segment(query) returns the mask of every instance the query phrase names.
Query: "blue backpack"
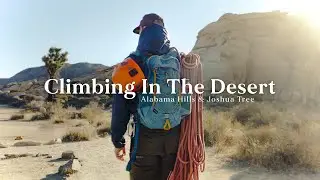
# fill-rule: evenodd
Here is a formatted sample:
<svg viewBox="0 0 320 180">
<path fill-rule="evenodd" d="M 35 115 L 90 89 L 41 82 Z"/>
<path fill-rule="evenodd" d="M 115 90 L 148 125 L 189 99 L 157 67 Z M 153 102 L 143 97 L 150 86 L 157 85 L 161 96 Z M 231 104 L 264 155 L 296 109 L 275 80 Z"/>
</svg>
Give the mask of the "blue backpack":
<svg viewBox="0 0 320 180">
<path fill-rule="evenodd" d="M 168 82 L 167 79 L 176 79 L 180 80 L 180 62 L 178 58 L 179 54 L 175 48 L 171 48 L 167 54 L 161 55 L 153 55 L 147 59 L 144 65 L 144 69 L 148 72 L 146 76 L 148 84 L 147 93 L 138 95 L 139 98 L 138 111 L 140 123 L 147 127 L 151 129 L 163 129 L 168 130 L 180 124 L 183 118 L 191 113 L 191 95 L 181 94 L 181 85 L 179 82 L 172 81 Z M 160 92 L 158 95 L 156 85 L 153 86 L 154 93 L 150 92 L 150 84 L 158 84 L 160 88 Z M 175 82 L 175 93 L 172 93 L 172 87 L 174 82 Z"/>
</svg>

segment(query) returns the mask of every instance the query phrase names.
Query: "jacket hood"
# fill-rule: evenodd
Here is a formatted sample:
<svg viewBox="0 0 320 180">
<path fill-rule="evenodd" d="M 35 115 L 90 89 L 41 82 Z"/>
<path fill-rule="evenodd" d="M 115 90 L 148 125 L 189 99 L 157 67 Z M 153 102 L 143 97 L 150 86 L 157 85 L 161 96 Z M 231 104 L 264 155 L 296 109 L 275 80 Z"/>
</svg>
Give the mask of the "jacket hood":
<svg viewBox="0 0 320 180">
<path fill-rule="evenodd" d="M 153 24 L 153 25 L 146 27 L 141 33 L 139 37 L 139 41 L 138 43 L 137 50 L 142 54 L 150 53 L 158 55 L 167 53 L 169 51 L 170 47 L 170 41 L 168 38 L 168 34 L 165 28 L 157 24 Z"/>
</svg>

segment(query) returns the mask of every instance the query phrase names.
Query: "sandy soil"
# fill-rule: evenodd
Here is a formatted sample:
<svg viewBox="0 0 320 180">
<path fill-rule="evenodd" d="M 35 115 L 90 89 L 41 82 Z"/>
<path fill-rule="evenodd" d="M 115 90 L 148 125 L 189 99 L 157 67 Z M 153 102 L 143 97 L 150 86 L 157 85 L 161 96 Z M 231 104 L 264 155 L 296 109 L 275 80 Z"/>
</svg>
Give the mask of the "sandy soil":
<svg viewBox="0 0 320 180">
<path fill-rule="evenodd" d="M 16 141 L 13 139 L 17 136 L 23 136 L 25 140 L 31 140 L 41 142 L 46 142 L 55 138 L 61 137 L 68 129 L 69 124 L 55 125 L 46 121 L 37 122 L 17 121 L 6 121 L 12 115 L 20 110 L 4 108 L 0 108 L 0 143 L 10 147 L 0 149 L 0 158 L 5 154 L 21 154 L 25 153 L 38 154 L 50 154 L 53 158 L 39 157 L 27 157 L 14 159 L 0 160 L 0 180 L 50 180 L 63 179 L 57 173 L 59 167 L 67 162 L 65 161 L 59 161 L 62 152 L 69 150 L 73 150 L 83 165 L 78 173 L 72 175 L 67 179 L 74 180 L 122 180 L 129 179 L 128 174 L 125 170 L 126 162 L 121 162 L 115 159 L 113 155 L 113 147 L 109 137 L 105 138 L 98 138 L 88 142 L 71 143 L 51 145 L 44 145 L 32 147 L 11 147 Z M 245 168 L 238 165 L 226 166 L 213 154 L 213 150 L 208 148 L 206 158 L 206 168 L 205 172 L 201 174 L 201 180 L 292 180 L 304 180 L 309 179 L 313 180 L 320 179 L 320 174 L 277 174 L 269 173 L 262 169 Z"/>
</svg>

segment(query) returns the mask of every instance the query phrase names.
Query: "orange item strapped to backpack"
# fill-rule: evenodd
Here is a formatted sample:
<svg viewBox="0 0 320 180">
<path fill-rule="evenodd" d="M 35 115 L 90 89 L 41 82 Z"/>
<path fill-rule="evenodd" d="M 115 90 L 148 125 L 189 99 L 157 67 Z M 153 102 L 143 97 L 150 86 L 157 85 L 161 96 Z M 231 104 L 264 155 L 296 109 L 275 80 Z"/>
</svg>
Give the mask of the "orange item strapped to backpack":
<svg viewBox="0 0 320 180">
<path fill-rule="evenodd" d="M 133 92 L 135 92 L 139 91 L 142 87 L 143 80 L 145 77 L 145 76 L 143 72 L 139 66 L 135 61 L 135 60 L 129 57 L 122 62 L 116 65 L 113 71 L 112 76 L 112 80 L 114 84 L 119 84 L 124 88 L 125 88 L 127 84 L 135 82 Z"/>
</svg>

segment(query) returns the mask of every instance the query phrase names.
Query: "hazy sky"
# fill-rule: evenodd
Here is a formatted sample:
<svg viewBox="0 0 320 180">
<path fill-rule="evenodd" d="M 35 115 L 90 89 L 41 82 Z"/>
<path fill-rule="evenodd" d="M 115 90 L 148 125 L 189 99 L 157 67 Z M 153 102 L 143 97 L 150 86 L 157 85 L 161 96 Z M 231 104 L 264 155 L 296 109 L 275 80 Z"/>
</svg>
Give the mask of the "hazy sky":
<svg viewBox="0 0 320 180">
<path fill-rule="evenodd" d="M 108 65 L 112 65 L 122 60 L 131 52 L 135 50 L 138 40 L 138 36 L 132 33 L 133 28 L 138 25 L 143 15 L 147 13 L 153 12 L 157 13 L 163 17 L 167 28 L 172 45 L 177 47 L 181 51 L 190 51 L 195 43 L 198 31 L 211 22 L 215 21 L 226 12 L 241 13 L 267 11 L 278 9 L 277 3 L 268 3 L 278 1 L 258 0 L 164 0 L 160 1 L 144 0 L 119 0 L 115 1 L 101 0 L 56 0 L 52 1 L 46 0 L 0 0 L 0 78 L 10 77 L 23 69 L 30 67 L 43 65 L 41 58 L 47 51 L 50 46 L 55 46 L 60 47 L 69 52 L 69 63 L 83 62 L 98 63 Z"/>
</svg>

